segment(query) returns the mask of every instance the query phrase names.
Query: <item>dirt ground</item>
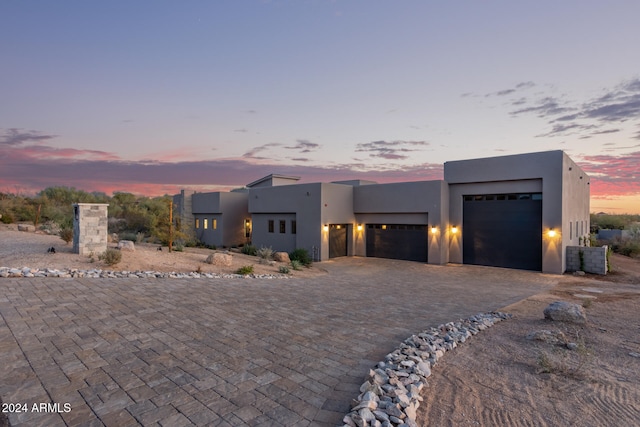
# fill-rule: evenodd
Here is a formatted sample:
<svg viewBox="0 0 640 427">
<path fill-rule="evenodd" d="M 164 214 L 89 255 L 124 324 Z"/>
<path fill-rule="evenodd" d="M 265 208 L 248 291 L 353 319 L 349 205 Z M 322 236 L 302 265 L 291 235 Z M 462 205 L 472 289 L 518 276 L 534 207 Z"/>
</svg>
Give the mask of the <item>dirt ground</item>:
<svg viewBox="0 0 640 427">
<path fill-rule="evenodd" d="M 208 256 L 215 252 L 225 252 L 202 248 L 185 248 L 181 251 L 169 252 L 166 246 L 159 252 L 157 244 L 135 244 L 135 251 L 122 251 L 122 260 L 117 265 L 109 266 L 94 256 L 93 260 L 89 257 L 73 253 L 71 244 L 66 244 L 60 237 L 41 233 L 17 231 L 17 225 L 12 224 L 8 225 L 0 224 L 0 267 L 19 268 L 23 267 L 40 268 L 73 268 L 85 270 L 97 269 L 121 271 L 199 272 L 206 273 L 233 273 L 241 267 L 253 265 L 255 274 L 279 274 L 280 266 L 289 266 L 290 276 L 301 277 L 310 277 L 320 274 L 327 274 L 322 269 L 314 266 L 295 271 L 286 263 L 261 264 L 258 257 L 232 252 L 234 263 L 230 266 L 216 266 L 205 262 Z M 55 247 L 55 253 L 46 252 L 49 247 Z M 109 243 L 109 247 L 116 247 L 117 243 Z"/>
<path fill-rule="evenodd" d="M 513 314 L 513 319 L 499 323 L 448 354 L 434 368 L 427 387 L 422 392 L 423 401 L 418 411 L 418 421 L 420 426 L 625 426 L 640 425 L 640 260 L 614 255 L 612 259 L 613 273 L 606 276 L 589 275 L 572 277 L 548 293 L 539 294 L 502 309 Z M 136 252 L 124 252 L 122 263 L 110 268 L 98 261 L 72 253 L 70 245 L 66 245 L 59 237 L 18 231 L 15 225 L 0 225 L 0 266 L 15 267 L 37 267 L 188 272 L 193 271 L 232 273 L 241 266 L 253 265 L 256 273 L 277 273 L 279 265 L 262 265 L 256 257 L 233 253 L 233 266 L 221 268 L 203 262 L 212 251 L 207 249 L 185 248 L 184 252 L 157 251 L 157 245 L 136 245 Z M 543 320 L 543 310 L 548 304 L 558 300 L 577 302 L 585 307 L 589 323 L 581 326 Z M 577 350 L 568 350 L 566 346 L 525 339 L 528 334 L 538 330 L 562 331 L 569 341 L 579 344 Z M 292 272 L 296 277 L 308 277 L 326 273 L 320 266 Z M 47 247 L 56 247 L 56 254 L 47 254 Z"/>
<path fill-rule="evenodd" d="M 426 426 L 640 426 L 640 260 L 614 255 L 612 259 L 613 273 L 605 277 L 590 275 L 573 279 L 547 293 L 534 296 L 502 309 L 513 314 L 513 319 L 499 323 L 445 356 L 432 371 L 428 386 L 422 392 L 423 401 L 418 412 L 418 425 Z M 589 323 L 583 326 L 545 320 L 543 310 L 549 303 L 559 300 L 581 303 L 585 308 Z M 528 334 L 538 330 L 560 331 L 579 348 L 569 351 L 566 346 L 525 339 Z"/>
</svg>

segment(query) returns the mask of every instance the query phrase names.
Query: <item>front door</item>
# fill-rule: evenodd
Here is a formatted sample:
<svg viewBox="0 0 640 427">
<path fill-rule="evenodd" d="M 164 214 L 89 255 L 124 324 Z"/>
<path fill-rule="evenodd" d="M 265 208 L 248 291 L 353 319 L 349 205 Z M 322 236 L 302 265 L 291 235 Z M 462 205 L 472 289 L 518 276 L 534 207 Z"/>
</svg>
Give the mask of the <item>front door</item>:
<svg viewBox="0 0 640 427">
<path fill-rule="evenodd" d="M 329 258 L 341 257 L 342 256 L 347 256 L 347 234 L 348 224 L 331 224 L 329 232 Z"/>
</svg>

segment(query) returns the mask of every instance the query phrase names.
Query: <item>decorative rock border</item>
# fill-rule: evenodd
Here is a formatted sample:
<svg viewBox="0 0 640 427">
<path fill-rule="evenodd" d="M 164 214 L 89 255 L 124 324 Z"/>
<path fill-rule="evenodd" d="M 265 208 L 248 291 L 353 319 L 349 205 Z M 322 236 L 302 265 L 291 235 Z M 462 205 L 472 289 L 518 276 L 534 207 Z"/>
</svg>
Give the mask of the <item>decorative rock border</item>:
<svg viewBox="0 0 640 427">
<path fill-rule="evenodd" d="M 378 363 L 376 368 L 370 370 L 367 379 L 360 388 L 361 393 L 353 403 L 352 409 L 343 419 L 344 427 L 418 427 L 416 420 L 417 410 L 422 400 L 420 393 L 427 383 L 425 379 L 431 375 L 431 369 L 447 350 L 452 350 L 472 336 L 502 320 L 510 318 L 511 314 L 499 312 L 477 314 L 469 318 L 447 323 L 412 336 L 408 338 L 394 351 L 385 356 L 385 360 Z"/>
<path fill-rule="evenodd" d="M 38 277 L 83 278 L 164 278 L 186 279 L 209 278 L 244 278 L 267 279 L 274 279 L 289 278 L 289 275 L 279 274 L 253 274 L 247 275 L 191 272 L 187 273 L 148 271 L 116 271 L 96 269 L 89 270 L 71 269 L 58 269 L 46 268 L 42 269 L 25 267 L 21 268 L 16 268 L 0 267 L 0 278 L 16 278 L 25 277 L 29 278 Z"/>
</svg>

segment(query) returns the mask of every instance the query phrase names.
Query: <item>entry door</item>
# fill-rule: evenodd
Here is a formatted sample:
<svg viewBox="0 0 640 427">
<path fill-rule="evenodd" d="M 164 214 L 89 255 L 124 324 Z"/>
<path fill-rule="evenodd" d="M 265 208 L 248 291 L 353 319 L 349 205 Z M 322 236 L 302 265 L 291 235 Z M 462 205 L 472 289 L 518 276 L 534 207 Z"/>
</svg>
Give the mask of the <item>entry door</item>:
<svg viewBox="0 0 640 427">
<path fill-rule="evenodd" d="M 347 232 L 348 224 L 331 224 L 329 232 L 329 258 L 341 257 L 342 256 L 347 256 Z"/>
<path fill-rule="evenodd" d="M 538 271 L 542 271 L 542 194 L 528 194 L 465 196 L 463 206 L 463 224 L 462 229 L 463 239 L 463 263 Z"/>
</svg>

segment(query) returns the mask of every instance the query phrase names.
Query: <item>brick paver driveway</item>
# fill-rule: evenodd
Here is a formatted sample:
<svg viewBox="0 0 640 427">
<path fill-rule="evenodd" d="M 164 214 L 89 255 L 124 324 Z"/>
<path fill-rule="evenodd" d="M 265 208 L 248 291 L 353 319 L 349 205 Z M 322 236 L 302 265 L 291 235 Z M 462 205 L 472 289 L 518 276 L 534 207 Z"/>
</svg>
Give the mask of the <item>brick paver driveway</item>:
<svg viewBox="0 0 640 427">
<path fill-rule="evenodd" d="M 562 277 L 512 270 L 467 266 L 432 266 L 416 263 L 368 258 L 342 258 L 317 265 L 330 273 L 310 280 L 204 279 L 0 279 L 0 396 L 5 404 L 26 404 L 27 412 L 9 414 L 11 424 L 32 426 L 97 425 L 122 426 L 135 425 L 296 425 L 336 425 L 343 417 L 369 369 L 408 336 L 434 325 L 485 311 L 494 310 L 555 285 Z M 33 412 L 33 404 L 51 404 L 42 408 L 46 412 Z"/>
</svg>

